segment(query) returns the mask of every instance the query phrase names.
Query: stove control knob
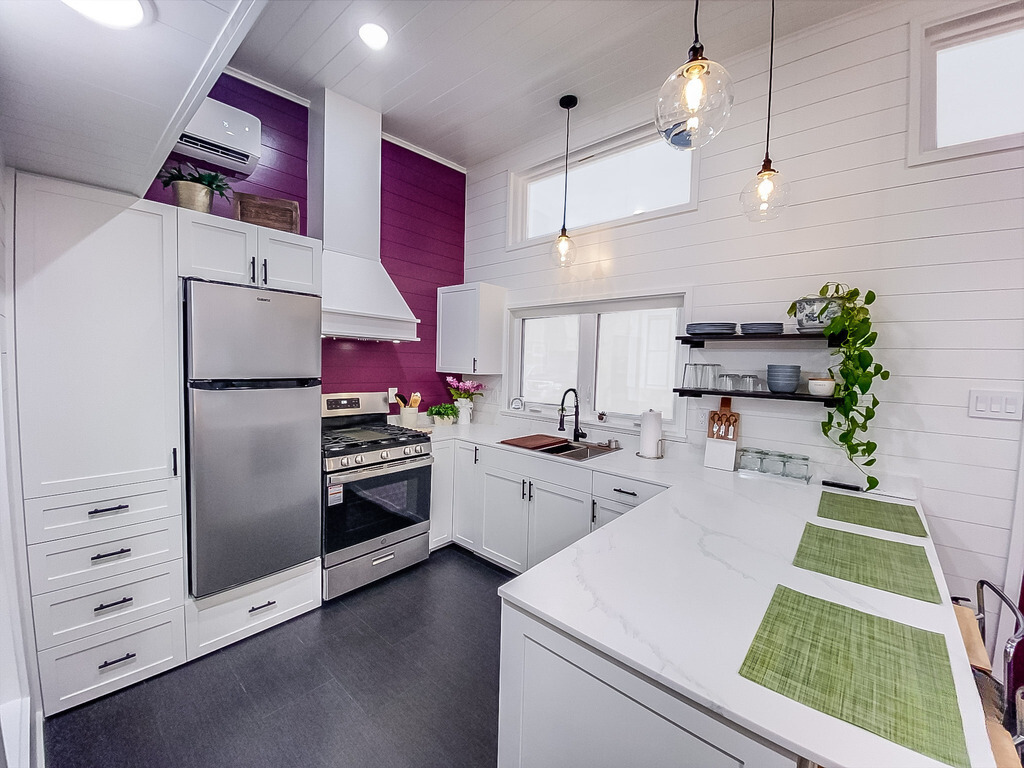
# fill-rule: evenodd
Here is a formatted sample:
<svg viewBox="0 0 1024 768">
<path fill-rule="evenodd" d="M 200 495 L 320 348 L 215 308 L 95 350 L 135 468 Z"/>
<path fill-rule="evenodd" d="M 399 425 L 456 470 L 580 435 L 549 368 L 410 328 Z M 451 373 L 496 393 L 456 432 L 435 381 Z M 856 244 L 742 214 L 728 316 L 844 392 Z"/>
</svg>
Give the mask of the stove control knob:
<svg viewBox="0 0 1024 768">
<path fill-rule="evenodd" d="M 342 457 L 340 461 L 341 466 L 346 467 L 344 466 L 348 466 L 350 462 L 348 457 Z"/>
<path fill-rule="evenodd" d="M 381 451 L 380 456 L 380 458 L 385 460 L 390 458 L 390 452 L 386 450 L 385 451 Z"/>
<path fill-rule="evenodd" d="M 360 455 L 354 458 L 355 465 L 356 464 L 362 464 L 364 461 L 364 457 Z"/>
<path fill-rule="evenodd" d="M 414 450 L 416 454 L 420 454 L 423 453 L 423 447 L 419 445 L 417 445 Z"/>
<path fill-rule="evenodd" d="M 403 450 L 403 454 L 407 456 L 412 455 L 413 451 L 412 447 L 405 447 Z"/>
</svg>

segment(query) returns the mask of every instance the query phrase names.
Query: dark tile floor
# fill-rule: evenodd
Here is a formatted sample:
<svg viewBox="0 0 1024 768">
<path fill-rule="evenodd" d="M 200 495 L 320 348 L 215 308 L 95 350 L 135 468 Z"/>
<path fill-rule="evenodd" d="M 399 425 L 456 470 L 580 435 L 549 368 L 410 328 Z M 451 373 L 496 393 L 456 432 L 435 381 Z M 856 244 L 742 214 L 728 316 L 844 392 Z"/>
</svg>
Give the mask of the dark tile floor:
<svg viewBox="0 0 1024 768">
<path fill-rule="evenodd" d="M 323 608 L 135 686 L 46 720 L 45 743 L 48 768 L 427 768 L 482 768 L 496 764 L 500 610 L 496 589 L 511 576 L 452 546 L 433 553 L 428 561 L 328 604 Z"/>
</svg>

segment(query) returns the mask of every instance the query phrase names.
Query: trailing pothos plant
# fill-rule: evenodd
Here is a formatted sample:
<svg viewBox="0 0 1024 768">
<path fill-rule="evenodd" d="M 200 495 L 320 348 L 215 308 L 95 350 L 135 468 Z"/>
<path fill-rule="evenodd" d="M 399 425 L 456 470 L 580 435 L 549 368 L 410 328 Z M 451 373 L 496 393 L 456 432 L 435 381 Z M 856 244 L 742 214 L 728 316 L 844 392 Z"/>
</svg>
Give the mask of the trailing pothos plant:
<svg viewBox="0 0 1024 768">
<path fill-rule="evenodd" d="M 836 445 L 844 449 L 848 459 L 866 475 L 868 491 L 878 486 L 879 480 L 867 472 L 876 463 L 875 452 L 878 445 L 867 438 L 868 424 L 875 415 L 879 400 L 870 390 L 875 379 L 887 380 L 891 373 L 875 360 L 870 350 L 877 340 L 877 332 L 872 330 L 869 306 L 877 298 L 871 289 L 862 295 L 859 289 L 844 284 L 831 282 L 821 287 L 818 296 L 835 305 L 839 310 L 822 331 L 830 338 L 838 337 L 839 345 L 832 354 L 841 359 L 828 370 L 837 383 L 835 394 L 838 402 L 821 424 L 823 434 Z M 818 313 L 822 319 L 829 310 L 827 302 Z M 796 302 L 787 310 L 790 316 L 796 315 Z"/>
</svg>

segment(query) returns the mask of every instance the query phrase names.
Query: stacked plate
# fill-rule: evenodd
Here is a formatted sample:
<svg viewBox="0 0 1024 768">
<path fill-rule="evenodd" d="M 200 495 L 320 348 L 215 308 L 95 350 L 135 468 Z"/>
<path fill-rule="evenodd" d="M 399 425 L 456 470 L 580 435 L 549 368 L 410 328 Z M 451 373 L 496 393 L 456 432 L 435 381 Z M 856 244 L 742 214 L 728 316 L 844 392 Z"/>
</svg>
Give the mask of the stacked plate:
<svg viewBox="0 0 1024 768">
<path fill-rule="evenodd" d="M 775 335 L 782 334 L 784 327 L 782 322 L 755 322 L 753 323 L 745 323 L 740 325 L 741 332 L 746 335 Z"/>
<path fill-rule="evenodd" d="M 800 365 L 773 365 L 769 364 L 767 367 L 767 382 L 769 390 L 776 393 L 794 393 L 800 384 Z"/>
<path fill-rule="evenodd" d="M 704 322 L 702 323 L 691 323 L 687 324 L 686 329 L 687 334 L 696 335 L 727 335 L 734 334 L 736 330 L 736 323 L 718 322 Z"/>
</svg>

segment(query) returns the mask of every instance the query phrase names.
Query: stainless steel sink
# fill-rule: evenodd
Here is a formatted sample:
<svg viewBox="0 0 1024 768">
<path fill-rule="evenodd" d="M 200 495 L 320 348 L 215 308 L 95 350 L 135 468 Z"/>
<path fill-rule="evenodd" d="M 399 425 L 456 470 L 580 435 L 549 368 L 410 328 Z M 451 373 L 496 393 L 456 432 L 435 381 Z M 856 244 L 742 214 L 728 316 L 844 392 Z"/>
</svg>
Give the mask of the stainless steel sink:
<svg viewBox="0 0 1024 768">
<path fill-rule="evenodd" d="M 606 445 L 571 441 L 566 443 L 538 450 L 537 452 L 553 455 L 578 461 L 582 461 L 622 449 L 618 447 L 610 447 Z"/>
</svg>

